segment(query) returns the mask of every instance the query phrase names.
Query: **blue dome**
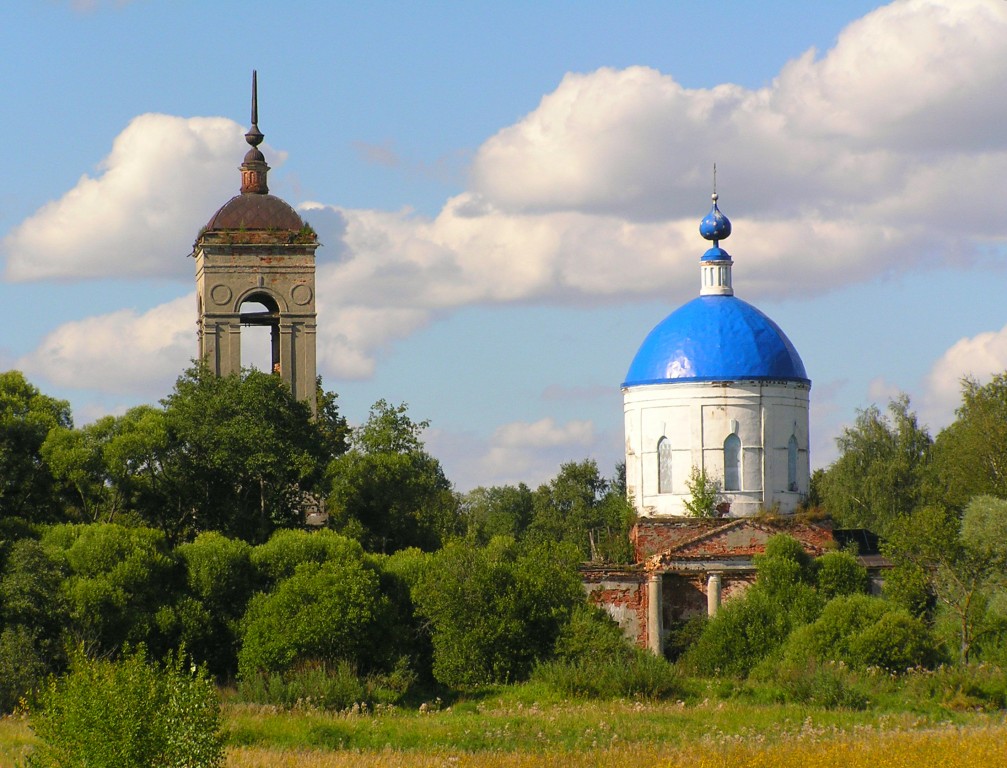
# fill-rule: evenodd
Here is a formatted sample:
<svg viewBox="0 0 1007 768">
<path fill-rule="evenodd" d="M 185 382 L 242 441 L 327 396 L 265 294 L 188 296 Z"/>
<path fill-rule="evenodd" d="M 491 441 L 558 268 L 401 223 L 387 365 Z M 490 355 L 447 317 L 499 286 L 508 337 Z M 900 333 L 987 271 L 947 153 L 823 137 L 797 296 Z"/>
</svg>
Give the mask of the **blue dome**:
<svg viewBox="0 0 1007 768">
<path fill-rule="evenodd" d="M 779 327 L 757 308 L 731 295 L 707 295 L 698 297 L 676 310 L 655 327 L 641 345 L 627 373 L 623 387 L 689 381 L 786 380 L 809 382 L 802 360 L 794 346 Z"/>
</svg>

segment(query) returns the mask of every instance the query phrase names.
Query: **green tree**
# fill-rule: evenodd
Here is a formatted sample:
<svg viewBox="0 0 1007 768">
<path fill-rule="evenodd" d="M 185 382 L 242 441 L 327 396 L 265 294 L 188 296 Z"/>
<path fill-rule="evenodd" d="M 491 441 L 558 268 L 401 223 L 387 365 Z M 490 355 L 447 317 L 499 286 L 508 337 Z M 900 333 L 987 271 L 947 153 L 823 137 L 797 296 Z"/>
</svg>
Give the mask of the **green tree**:
<svg viewBox="0 0 1007 768">
<path fill-rule="evenodd" d="M 182 573 L 161 532 L 149 528 L 127 527 L 116 524 L 63 524 L 47 528 L 41 541 L 51 559 L 67 569 L 68 575 L 61 585 L 70 616 L 67 629 L 71 639 L 91 652 L 117 654 L 124 645 L 146 644 L 159 652 L 166 650 L 172 638 L 161 626 L 166 623 L 171 628 L 171 609 L 180 591 Z"/>
<path fill-rule="evenodd" d="M 0 712 L 10 712 L 22 698 L 37 690 L 49 675 L 61 670 L 66 660 L 63 648 L 63 629 L 69 618 L 61 588 L 64 575 L 59 566 L 36 540 L 24 538 L 13 543 L 7 558 L 0 585 Z"/>
<path fill-rule="evenodd" d="M 178 546 L 174 552 L 186 570 L 184 593 L 175 607 L 178 640 L 198 663 L 207 665 L 210 672 L 219 678 L 229 677 L 236 671 L 239 624 L 249 600 L 260 584 L 260 579 L 251 561 L 251 546 L 241 540 L 227 538 L 218 532 L 208 531 L 200 534 L 191 542 Z"/>
<path fill-rule="evenodd" d="M 939 485 L 946 503 L 961 511 L 973 497 L 985 494 L 1007 499 L 1007 371 L 994 376 L 988 384 L 980 385 L 975 379 L 967 378 L 962 381 L 962 402 L 956 413 L 956 420 L 939 434 L 934 446 L 934 462 Z"/>
<path fill-rule="evenodd" d="M 836 521 L 843 526 L 868 528 L 884 536 L 898 519 L 907 517 L 918 506 L 926 501 L 926 486 L 933 442 L 925 427 L 920 426 L 915 413 L 911 411 L 908 396 L 902 395 L 889 402 L 887 416 L 874 406 L 858 412 L 854 426 L 845 429 L 837 440 L 840 456 L 825 472 L 817 486 L 823 505 Z"/>
<path fill-rule="evenodd" d="M 171 476 L 183 479 L 182 487 L 175 489 L 182 501 L 179 508 L 189 516 L 189 531 L 212 529 L 252 542 L 263 541 L 277 528 L 302 524 L 309 494 L 323 489 L 324 466 L 331 457 L 325 452 L 333 448 L 332 439 L 315 422 L 307 405 L 295 399 L 287 386 L 277 377 L 254 370 L 245 370 L 239 375 L 216 377 L 204 367 L 193 367 L 179 378 L 173 391 L 164 401 Z"/>
<path fill-rule="evenodd" d="M 392 632 L 388 599 L 381 593 L 378 573 L 358 558 L 321 563 L 307 562 L 297 567 L 293 575 L 285 579 L 271 592 L 258 594 L 251 600 L 242 623 L 243 637 L 238 657 L 239 675 L 247 681 L 262 673 L 285 672 L 310 662 L 350 662 L 363 671 L 386 665 L 389 660 L 382 653 Z"/>
<path fill-rule="evenodd" d="M 573 608 L 585 600 L 576 569 L 580 554 L 570 545 L 542 544 L 521 555 L 513 540 L 500 537 L 481 549 L 456 541 L 433 555 L 412 594 L 418 614 L 429 623 L 433 647 L 433 674 L 440 683 L 460 688 L 525 680 L 536 662 L 549 657 L 554 651 L 556 641 Z"/>
<path fill-rule="evenodd" d="M 968 662 L 977 643 L 982 643 L 990 632 L 1000 632 L 1003 622 L 990 607 L 1001 604 L 998 598 L 1007 586 L 1007 501 L 992 496 L 977 496 L 968 504 L 961 519 L 953 510 L 937 506 L 923 507 L 903 525 L 894 530 L 885 550 L 894 561 L 896 573 L 903 572 L 924 580 L 929 592 L 951 624 L 960 661 Z"/>
<path fill-rule="evenodd" d="M 520 539 L 533 518 L 534 510 L 533 493 L 523 482 L 516 486 L 509 486 L 478 487 L 461 497 L 461 513 L 466 525 L 466 532 L 469 538 L 481 545 L 486 545 L 494 536 L 510 536 L 516 539 Z"/>
<path fill-rule="evenodd" d="M 722 490 L 720 482 L 709 476 L 704 469 L 693 465 L 686 486 L 689 491 L 689 498 L 683 502 L 687 513 L 693 517 L 704 518 L 716 517 L 718 513 L 718 506 L 722 500 Z"/>
<path fill-rule="evenodd" d="M 533 518 L 527 530 L 527 537 L 530 542 L 563 541 L 573 544 L 580 550 L 582 557 L 593 561 L 626 562 L 631 558 L 628 534 L 635 518 L 634 510 L 625 496 L 624 487 L 602 476 L 595 460 L 589 459 L 579 462 L 569 462 L 561 465 L 559 473 L 547 484 L 541 485 L 533 494 Z"/>
<path fill-rule="evenodd" d="M 359 540 L 370 551 L 389 553 L 403 548 L 416 547 L 429 551 L 437 549 L 445 539 L 460 532 L 458 501 L 438 461 L 425 451 L 420 433 L 429 426 L 427 421 L 414 422 L 408 415 L 406 405 L 392 406 L 382 399 L 372 406 L 368 420 L 353 432 L 351 449 L 331 462 L 328 473 L 332 489 L 327 501 L 331 526 Z"/>
<path fill-rule="evenodd" d="M 0 516 L 9 517 L 16 516 L 38 521 L 49 521 L 60 519 L 61 513 L 54 494 L 54 480 L 41 454 L 41 448 L 50 430 L 58 427 L 69 428 L 72 424 L 69 403 L 43 394 L 25 379 L 22 373 L 13 370 L 0 374 Z"/>
</svg>

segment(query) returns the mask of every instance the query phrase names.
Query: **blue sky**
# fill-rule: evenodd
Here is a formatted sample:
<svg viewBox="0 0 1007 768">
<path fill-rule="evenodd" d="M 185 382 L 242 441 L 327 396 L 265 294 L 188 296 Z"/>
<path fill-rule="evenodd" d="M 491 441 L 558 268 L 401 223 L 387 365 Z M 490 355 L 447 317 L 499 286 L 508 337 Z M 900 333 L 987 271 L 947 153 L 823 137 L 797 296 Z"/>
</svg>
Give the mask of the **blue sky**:
<svg viewBox="0 0 1007 768">
<path fill-rule="evenodd" d="M 715 161 L 722 209 L 732 220 L 735 292 L 772 316 L 796 344 L 812 380 L 812 465 L 825 466 L 835 457 L 834 438 L 859 409 L 905 390 L 934 432 L 952 419 L 961 375 L 984 378 L 1007 367 L 1007 313 L 1003 309 L 1007 183 L 1007 102 L 997 96 L 1007 78 L 1007 4 L 1000 0 L 798 3 L 573 2 L 321 3 L 12 0 L 4 8 L 0 34 L 4 168 L 0 175 L 1 365 L 20 368 L 44 391 L 71 400 L 77 423 L 163 397 L 196 348 L 191 241 L 215 210 L 237 191 L 253 67 L 259 71 L 259 105 L 272 191 L 297 207 L 319 232 L 320 371 L 352 422 L 360 422 L 377 398 L 408 403 L 414 417 L 432 421 L 426 440 L 458 487 L 549 479 L 563 461 L 593 457 L 609 473 L 623 450 L 620 383 L 639 342 L 666 314 L 698 292 L 699 221 L 707 211 Z"/>
</svg>

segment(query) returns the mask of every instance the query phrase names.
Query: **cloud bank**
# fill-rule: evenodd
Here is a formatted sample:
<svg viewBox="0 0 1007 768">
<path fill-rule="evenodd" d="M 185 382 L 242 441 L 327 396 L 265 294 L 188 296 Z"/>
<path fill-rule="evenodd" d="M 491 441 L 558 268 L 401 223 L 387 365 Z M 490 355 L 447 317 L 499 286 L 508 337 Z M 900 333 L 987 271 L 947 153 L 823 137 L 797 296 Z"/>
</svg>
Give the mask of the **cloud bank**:
<svg viewBox="0 0 1007 768">
<path fill-rule="evenodd" d="M 468 184 L 431 218 L 409 211 L 349 210 L 327 201 L 295 201 L 320 234 L 318 273 L 320 370 L 327 377 L 370 377 L 379 351 L 454 309 L 477 304 L 522 303 L 593 305 L 662 297 L 671 306 L 697 293 L 697 260 L 707 245 L 696 234 L 717 162 L 722 209 L 733 221 L 735 235 L 724 244 L 734 257 L 740 296 L 754 300 L 813 295 L 887 274 L 989 258 L 1007 243 L 1007 221 L 976 202 L 977 190 L 987 201 L 1007 199 L 1007 100 L 995 97 L 1007 80 L 1007 3 L 985 0 L 906 0 L 885 6 L 848 25 L 824 54 L 812 49 L 786 64 L 773 81 L 756 90 L 726 83 L 707 89 L 686 89 L 670 75 L 643 66 L 567 74 L 531 113 L 487 139 L 472 158 Z M 236 189 L 243 127 L 224 119 L 140 115 L 126 127 L 97 171 L 13 230 L 3 243 L 8 280 L 73 279 L 118 276 L 189 278 L 191 265 L 184 258 L 199 227 Z M 71 323 L 55 331 L 20 364 L 57 382 L 66 375 L 99 388 L 141 388 L 161 375 L 158 360 L 176 370 L 192 354 L 191 303 L 181 299 L 143 313 L 115 313 Z M 938 362 L 928 380 L 934 414 L 945 408 L 961 374 L 1007 367 L 1007 330 L 960 341 Z M 90 339 L 115 338 L 123 326 L 137 329 L 131 351 L 154 367 L 119 371 L 122 348 L 88 343 Z M 520 427 L 525 434 L 550 434 L 574 427 L 540 423 Z M 508 434 L 499 434 L 493 450 L 507 452 Z M 394 162 L 388 148 L 374 159 Z"/>
</svg>

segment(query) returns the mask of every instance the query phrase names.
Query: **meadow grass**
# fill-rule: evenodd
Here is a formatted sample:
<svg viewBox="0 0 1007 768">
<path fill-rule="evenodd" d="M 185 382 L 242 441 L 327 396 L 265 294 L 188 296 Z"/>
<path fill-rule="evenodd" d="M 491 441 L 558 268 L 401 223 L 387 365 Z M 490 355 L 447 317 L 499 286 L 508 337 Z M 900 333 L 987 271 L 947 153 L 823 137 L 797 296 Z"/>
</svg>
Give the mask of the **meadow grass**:
<svg viewBox="0 0 1007 768">
<path fill-rule="evenodd" d="M 912 711 L 878 710 L 829 710 L 806 706 L 754 702 L 741 696 L 722 701 L 712 696 L 672 702 L 561 700 L 542 687 L 528 685 L 487 691 L 451 702 L 449 707 L 387 708 L 373 714 L 354 712 L 335 713 L 309 709 L 288 711 L 239 703 L 225 695 L 224 718 L 228 741 L 227 768 L 331 768 L 381 766 L 409 768 L 482 766 L 486 768 L 530 768 L 534 766 L 593 766 L 600 768 L 639 764 L 677 768 L 765 768 L 793 764 L 817 768 L 903 768 L 974 768 L 1007 764 L 1007 722 L 1004 712 L 956 711 L 935 706 Z M 0 768 L 14 768 L 30 750 L 34 739 L 24 715 L 0 719 Z"/>
</svg>

